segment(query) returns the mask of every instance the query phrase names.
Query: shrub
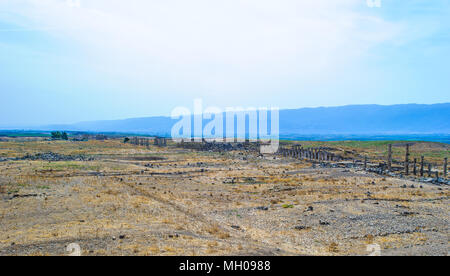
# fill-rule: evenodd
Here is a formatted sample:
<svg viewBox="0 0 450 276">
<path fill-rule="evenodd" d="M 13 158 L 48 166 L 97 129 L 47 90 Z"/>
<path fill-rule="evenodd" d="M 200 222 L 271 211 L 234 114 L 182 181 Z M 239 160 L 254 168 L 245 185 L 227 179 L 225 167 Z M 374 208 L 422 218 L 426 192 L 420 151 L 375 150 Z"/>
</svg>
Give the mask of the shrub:
<svg viewBox="0 0 450 276">
<path fill-rule="evenodd" d="M 61 139 L 62 137 L 62 133 L 58 131 L 54 132 L 51 132 L 51 135 L 52 139 Z"/>
</svg>

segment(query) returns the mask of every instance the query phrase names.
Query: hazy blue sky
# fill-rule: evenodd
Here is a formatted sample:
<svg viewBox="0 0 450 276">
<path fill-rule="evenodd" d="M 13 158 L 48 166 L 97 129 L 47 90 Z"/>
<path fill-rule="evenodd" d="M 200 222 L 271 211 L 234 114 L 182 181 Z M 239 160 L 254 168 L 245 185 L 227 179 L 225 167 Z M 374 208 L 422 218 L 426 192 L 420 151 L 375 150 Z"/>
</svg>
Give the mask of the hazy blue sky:
<svg viewBox="0 0 450 276">
<path fill-rule="evenodd" d="M 374 103 L 379 104 L 428 103 L 450 102 L 450 0 L 381 0 L 381 7 L 370 8 L 365 0 L 140 0 L 0 0 L 0 126 L 60 123 L 159 115 L 169 115 L 173 108 L 180 105 L 191 107 L 195 98 L 202 98 L 205 105 L 254 107 L 271 106 L 290 108 Z"/>
</svg>

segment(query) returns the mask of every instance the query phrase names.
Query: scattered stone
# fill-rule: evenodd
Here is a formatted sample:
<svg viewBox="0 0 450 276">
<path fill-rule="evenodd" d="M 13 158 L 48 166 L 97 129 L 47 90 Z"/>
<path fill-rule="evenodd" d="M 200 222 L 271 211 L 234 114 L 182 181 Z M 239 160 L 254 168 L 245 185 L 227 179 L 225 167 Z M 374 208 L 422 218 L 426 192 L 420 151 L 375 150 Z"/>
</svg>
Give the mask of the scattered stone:
<svg viewBox="0 0 450 276">
<path fill-rule="evenodd" d="M 302 231 L 300 230 L 305 230 L 308 228 L 305 226 L 295 226 L 294 229 L 297 230 Z"/>
<path fill-rule="evenodd" d="M 407 211 L 403 212 L 399 215 L 404 216 L 410 216 L 418 214 L 419 213 L 410 212 Z"/>
<path fill-rule="evenodd" d="M 236 230 L 240 230 L 241 228 L 242 227 L 235 225 L 233 225 L 230 227 Z"/>
<path fill-rule="evenodd" d="M 64 155 L 56 153 L 50 152 L 46 152 L 48 153 L 40 153 L 33 155 L 26 154 L 24 157 L 12 159 L 15 160 L 29 160 L 34 161 L 38 160 L 47 161 L 91 161 L 94 159 L 93 158 L 82 155 Z"/>
<path fill-rule="evenodd" d="M 323 226 L 327 225 L 331 225 L 330 224 L 329 222 L 320 220 L 319 223 L 321 225 L 325 225 Z"/>
<path fill-rule="evenodd" d="M 269 209 L 268 207 L 262 206 L 260 207 L 256 207 L 257 210 L 266 211 L 270 210 Z"/>
<path fill-rule="evenodd" d="M 38 197 L 41 195 L 35 194 L 15 194 L 9 199 L 12 200 L 18 198 L 25 198 L 34 197 Z M 46 195 L 44 194 L 43 194 L 44 196 Z"/>
</svg>

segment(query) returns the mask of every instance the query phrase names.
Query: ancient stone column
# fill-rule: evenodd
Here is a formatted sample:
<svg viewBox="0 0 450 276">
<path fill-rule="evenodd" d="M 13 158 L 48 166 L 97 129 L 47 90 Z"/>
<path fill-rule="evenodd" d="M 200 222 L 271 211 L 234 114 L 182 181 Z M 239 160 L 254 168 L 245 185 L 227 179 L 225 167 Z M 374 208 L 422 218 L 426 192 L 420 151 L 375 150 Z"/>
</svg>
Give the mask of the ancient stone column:
<svg viewBox="0 0 450 276">
<path fill-rule="evenodd" d="M 406 146 L 405 164 L 405 175 L 409 175 L 409 157 L 410 155 L 409 150 L 410 146 L 408 143 Z"/>
<path fill-rule="evenodd" d="M 414 158 L 414 162 L 413 173 L 415 175 L 417 175 L 417 167 L 416 169 L 417 163 L 417 158 Z"/>
<path fill-rule="evenodd" d="M 367 156 L 365 156 L 364 161 L 364 170 L 367 170 Z"/>
<path fill-rule="evenodd" d="M 392 144 L 389 144 L 388 147 L 388 170 L 391 171 L 392 167 Z"/>
<path fill-rule="evenodd" d="M 423 177 L 424 175 L 424 156 L 421 156 L 421 163 L 420 172 L 420 176 Z"/>
<path fill-rule="evenodd" d="M 444 178 L 448 177 L 447 176 L 447 164 L 448 158 L 444 158 Z"/>
<path fill-rule="evenodd" d="M 428 176 L 431 177 L 432 175 L 432 167 L 431 163 L 429 164 L 428 165 Z"/>
</svg>

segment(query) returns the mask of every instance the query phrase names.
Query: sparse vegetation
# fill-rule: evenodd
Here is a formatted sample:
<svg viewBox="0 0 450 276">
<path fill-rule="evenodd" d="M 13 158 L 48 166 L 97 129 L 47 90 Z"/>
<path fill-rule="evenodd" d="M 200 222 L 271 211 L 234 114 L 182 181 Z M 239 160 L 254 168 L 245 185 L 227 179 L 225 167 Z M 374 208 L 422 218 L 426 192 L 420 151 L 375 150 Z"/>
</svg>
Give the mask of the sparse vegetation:
<svg viewBox="0 0 450 276">
<path fill-rule="evenodd" d="M 407 180 L 375 175 L 351 169 L 313 168 L 309 162 L 281 159 L 263 159 L 253 152 L 233 152 L 221 153 L 185 151 L 170 144 L 166 147 L 129 145 L 121 138 L 98 141 L 31 140 L 25 141 L 18 139 L 0 142 L 1 158 L 22 157 L 26 151 L 30 156 L 51 152 L 61 157 L 82 155 L 93 157 L 84 161 L 46 160 L 7 160 L 0 163 L 0 255 L 64 255 L 67 241 L 79 242 L 84 255 L 342 255 L 365 255 L 368 243 L 381 244 L 384 254 L 447 254 L 449 187 L 414 183 Z M 348 151 L 378 154 L 380 143 L 353 148 L 345 144 L 323 144 L 332 147 L 345 147 Z M 425 143 L 413 149 L 422 154 L 435 150 L 446 151 L 446 146 Z"/>
<path fill-rule="evenodd" d="M 65 132 L 55 131 L 57 132 L 51 132 L 51 135 L 52 139 L 57 140 L 68 140 L 68 134 Z"/>
</svg>

